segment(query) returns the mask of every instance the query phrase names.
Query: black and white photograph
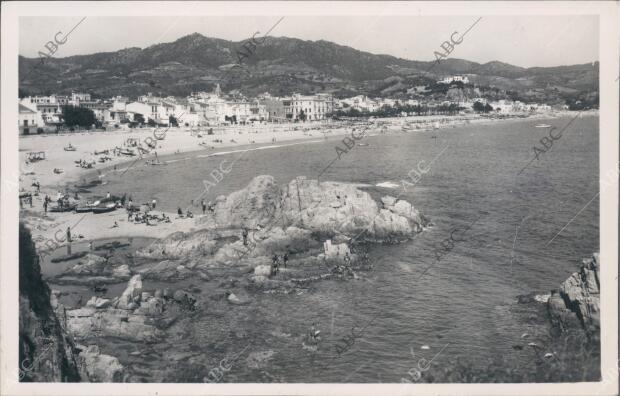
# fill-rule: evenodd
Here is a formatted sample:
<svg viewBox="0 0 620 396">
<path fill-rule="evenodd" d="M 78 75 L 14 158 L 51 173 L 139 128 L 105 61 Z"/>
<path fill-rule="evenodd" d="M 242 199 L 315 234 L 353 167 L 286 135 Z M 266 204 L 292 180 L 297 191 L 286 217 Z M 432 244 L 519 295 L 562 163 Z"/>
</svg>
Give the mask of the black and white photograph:
<svg viewBox="0 0 620 396">
<path fill-rule="evenodd" d="M 617 330 L 619 2 L 203 2 L 16 2 L 2 4 L 2 394 L 356 394 L 618 394 Z"/>
</svg>

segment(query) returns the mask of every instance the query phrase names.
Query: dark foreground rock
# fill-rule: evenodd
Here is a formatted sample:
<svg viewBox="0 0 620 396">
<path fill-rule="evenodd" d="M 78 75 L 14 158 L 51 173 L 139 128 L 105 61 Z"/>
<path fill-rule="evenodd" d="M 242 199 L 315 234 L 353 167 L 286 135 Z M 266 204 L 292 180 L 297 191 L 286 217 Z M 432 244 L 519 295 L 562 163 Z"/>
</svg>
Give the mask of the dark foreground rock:
<svg viewBox="0 0 620 396">
<path fill-rule="evenodd" d="M 595 253 L 592 258 L 584 259 L 581 269 L 572 275 L 561 285 L 559 290 L 553 290 L 548 302 L 548 310 L 553 326 L 561 332 L 581 326 L 590 335 L 598 335 L 600 330 L 600 286 L 599 273 L 600 267 L 599 254 Z"/>
<path fill-rule="evenodd" d="M 77 346 L 65 326 L 64 310 L 41 277 L 39 261 L 30 232 L 20 223 L 19 274 L 19 366 L 17 370 L 18 380 L 25 382 L 76 382 L 81 381 L 100 382 L 121 381 L 123 376 L 123 366 L 112 356 L 101 354 L 96 346 L 86 347 Z M 60 321 L 56 314 L 62 314 Z"/>
</svg>

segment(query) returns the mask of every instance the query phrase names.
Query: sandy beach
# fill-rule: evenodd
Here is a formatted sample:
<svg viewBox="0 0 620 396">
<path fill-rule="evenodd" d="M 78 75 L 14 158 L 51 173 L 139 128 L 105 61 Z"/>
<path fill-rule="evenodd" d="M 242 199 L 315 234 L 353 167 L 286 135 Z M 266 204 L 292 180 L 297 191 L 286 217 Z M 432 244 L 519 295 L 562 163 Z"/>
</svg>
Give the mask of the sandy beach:
<svg viewBox="0 0 620 396">
<path fill-rule="evenodd" d="M 102 214 L 64 212 L 43 214 L 43 199 L 46 194 L 55 200 L 58 193 L 64 192 L 68 184 L 83 180 L 90 174 L 97 171 L 101 179 L 110 171 L 122 172 L 141 158 L 140 167 L 145 160 L 167 161 L 166 157 L 186 153 L 201 152 L 195 156 L 222 155 L 248 150 L 275 148 L 293 144 L 305 144 L 350 134 L 356 123 L 339 121 L 296 124 L 277 124 L 234 126 L 214 128 L 214 135 L 206 135 L 206 128 L 202 128 L 200 138 L 189 128 L 158 129 L 157 136 L 166 131 L 164 140 L 154 140 L 153 128 L 134 129 L 127 131 L 99 132 L 87 132 L 53 135 L 20 136 L 20 194 L 37 191 L 31 183 L 40 182 L 40 192 L 33 196 L 32 208 L 25 201 L 22 219 L 31 227 L 37 246 L 56 239 L 54 235 L 63 235 L 67 227 L 71 227 L 73 235 L 81 235 L 87 240 L 117 237 L 144 237 L 161 238 L 178 231 L 192 231 L 196 219 L 179 219 L 176 213 L 165 213 L 172 219 L 171 223 L 158 223 L 157 227 L 129 222 L 124 209 Z M 462 124 L 504 122 L 511 121 L 516 118 L 494 119 L 475 115 L 449 117 L 439 116 L 408 117 L 372 120 L 375 126 L 368 135 L 400 133 L 417 133 L 437 128 L 441 129 L 455 127 Z M 124 148 L 128 138 L 136 139 L 146 148 L 145 142 L 156 141 L 158 145 L 140 157 L 116 156 L 111 152 L 115 147 Z M 46 160 L 27 163 L 28 152 L 45 151 Z M 110 160 L 102 163 L 97 160 L 101 156 L 93 153 L 110 149 Z M 563 115 L 559 113 L 535 114 L 529 118 L 549 118 Z M 80 160 L 95 162 L 94 168 L 84 168 L 75 163 Z M 76 151 L 64 151 L 69 144 L 75 147 Z M 63 169 L 62 173 L 53 172 L 54 168 Z M 80 233 L 80 229 L 89 231 Z"/>
</svg>

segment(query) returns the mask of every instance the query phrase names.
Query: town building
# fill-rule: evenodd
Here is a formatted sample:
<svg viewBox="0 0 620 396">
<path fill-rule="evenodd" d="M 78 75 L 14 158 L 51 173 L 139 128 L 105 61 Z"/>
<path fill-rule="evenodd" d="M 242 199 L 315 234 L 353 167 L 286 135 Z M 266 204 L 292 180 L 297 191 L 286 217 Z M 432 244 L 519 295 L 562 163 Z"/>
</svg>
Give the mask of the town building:
<svg viewBox="0 0 620 396">
<path fill-rule="evenodd" d="M 468 84 L 469 80 L 467 76 L 455 75 L 454 76 L 450 76 L 446 77 L 441 80 L 437 81 L 437 83 L 444 84 L 450 84 L 454 82 L 461 82 L 464 84 Z"/>
<path fill-rule="evenodd" d="M 27 134 L 36 133 L 37 125 L 37 112 L 19 103 L 18 125 L 20 134 Z"/>
</svg>

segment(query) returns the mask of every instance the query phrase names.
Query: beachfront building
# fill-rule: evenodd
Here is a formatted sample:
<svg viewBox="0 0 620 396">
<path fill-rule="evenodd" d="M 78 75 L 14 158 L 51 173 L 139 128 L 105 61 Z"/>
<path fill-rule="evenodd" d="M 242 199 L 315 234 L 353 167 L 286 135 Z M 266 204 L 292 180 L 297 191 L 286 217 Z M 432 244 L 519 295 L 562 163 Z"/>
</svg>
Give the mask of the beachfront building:
<svg viewBox="0 0 620 396">
<path fill-rule="evenodd" d="M 18 123 L 19 133 L 22 134 L 28 134 L 36 132 L 37 126 L 37 112 L 19 103 Z"/>
<path fill-rule="evenodd" d="M 126 111 L 135 114 L 141 114 L 144 118 L 146 123 L 150 120 L 158 124 L 162 124 L 167 125 L 169 122 L 169 115 L 174 114 L 174 106 L 172 106 L 168 103 L 165 104 L 156 102 L 131 102 L 126 105 Z"/>
<path fill-rule="evenodd" d="M 496 101 L 489 103 L 496 112 L 503 114 L 511 113 L 519 110 L 515 107 L 515 103 L 509 100 L 507 100 L 501 99 L 503 100 Z"/>
<path fill-rule="evenodd" d="M 372 112 L 376 111 L 381 107 L 379 103 L 375 100 L 371 99 L 364 95 L 359 95 L 353 97 L 341 100 L 341 103 L 345 104 L 349 107 L 363 112 Z"/>
<path fill-rule="evenodd" d="M 99 101 L 80 101 L 79 107 L 84 108 L 91 110 L 94 114 L 96 119 L 101 122 L 107 122 L 111 121 L 110 112 L 111 107 L 112 109 L 112 104 Z"/>
<path fill-rule="evenodd" d="M 318 94 L 310 96 L 305 96 L 298 94 L 294 94 L 289 98 L 282 99 L 286 119 L 299 120 L 305 116 L 305 120 L 309 121 L 326 119 L 333 111 L 334 107 L 334 104 L 332 96 L 327 94 Z"/>
<path fill-rule="evenodd" d="M 281 122 L 286 121 L 285 100 L 279 98 L 271 97 L 265 97 L 258 100 L 265 108 L 267 114 L 266 118 L 270 121 L 275 122 Z M 290 108 L 290 99 L 286 105 Z"/>
</svg>

